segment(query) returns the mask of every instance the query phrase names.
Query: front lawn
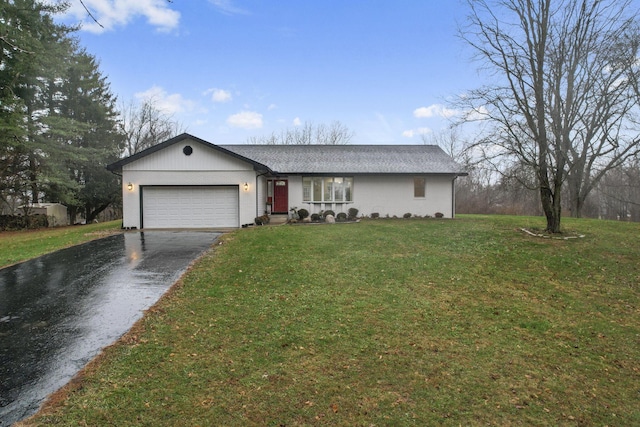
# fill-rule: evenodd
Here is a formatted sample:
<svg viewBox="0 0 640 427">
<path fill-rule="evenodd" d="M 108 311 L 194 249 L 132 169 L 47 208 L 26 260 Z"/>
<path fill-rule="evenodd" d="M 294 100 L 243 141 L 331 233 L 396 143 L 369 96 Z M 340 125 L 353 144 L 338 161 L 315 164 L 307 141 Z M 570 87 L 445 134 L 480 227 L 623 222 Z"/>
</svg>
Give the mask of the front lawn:
<svg viewBox="0 0 640 427">
<path fill-rule="evenodd" d="M 49 228 L 36 230 L 6 231 L 0 232 L 0 268 L 40 256 L 53 251 L 82 243 L 121 231 L 122 220 L 85 225 Z"/>
<path fill-rule="evenodd" d="M 640 224 L 563 219 L 565 228 L 585 237 L 568 240 L 547 239 L 526 235 L 519 227 L 545 228 L 542 218 L 464 216 L 455 220 L 369 220 L 356 224 L 262 227 L 234 231 L 190 269 L 185 276 L 119 343 L 106 350 L 58 399 L 57 403 L 27 425 L 123 425 L 174 426 L 417 425 L 640 425 L 640 304 Z"/>
</svg>

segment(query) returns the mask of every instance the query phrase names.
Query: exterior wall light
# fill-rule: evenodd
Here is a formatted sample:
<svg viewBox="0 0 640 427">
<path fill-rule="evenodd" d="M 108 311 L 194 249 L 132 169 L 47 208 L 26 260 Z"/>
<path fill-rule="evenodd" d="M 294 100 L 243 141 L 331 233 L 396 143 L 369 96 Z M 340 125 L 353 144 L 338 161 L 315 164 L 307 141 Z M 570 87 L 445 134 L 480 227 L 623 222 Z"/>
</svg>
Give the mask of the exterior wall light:
<svg viewBox="0 0 640 427">
<path fill-rule="evenodd" d="M 130 191 L 133 191 L 134 186 L 130 181 L 127 185 L 127 189 Z"/>
<path fill-rule="evenodd" d="M 248 191 L 249 189 L 249 185 L 246 181 L 243 186 L 244 191 Z"/>
</svg>

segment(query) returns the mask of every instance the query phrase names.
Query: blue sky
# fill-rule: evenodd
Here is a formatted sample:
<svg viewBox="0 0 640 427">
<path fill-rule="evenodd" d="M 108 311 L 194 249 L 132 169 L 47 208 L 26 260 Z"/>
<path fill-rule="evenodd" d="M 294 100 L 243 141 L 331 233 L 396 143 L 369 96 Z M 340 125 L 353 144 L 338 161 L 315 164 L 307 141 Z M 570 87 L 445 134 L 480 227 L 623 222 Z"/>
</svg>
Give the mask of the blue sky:
<svg viewBox="0 0 640 427">
<path fill-rule="evenodd" d="M 71 8 L 64 20 L 68 23 L 84 22 L 78 36 L 82 46 L 99 59 L 101 69 L 121 103 L 152 96 L 158 106 L 178 120 L 189 133 L 217 144 L 245 143 L 252 136 L 265 136 L 306 122 L 327 124 L 337 120 L 354 132 L 353 144 L 422 144 L 420 133 L 436 134 L 447 127 L 447 118 L 456 112 L 447 108 L 446 100 L 480 85 L 476 64 L 471 61 L 469 50 L 456 35 L 458 25 L 464 23 L 466 8 L 461 0 L 273 0 L 82 0 L 103 27 L 92 21 L 79 0 L 71 0 Z"/>
</svg>

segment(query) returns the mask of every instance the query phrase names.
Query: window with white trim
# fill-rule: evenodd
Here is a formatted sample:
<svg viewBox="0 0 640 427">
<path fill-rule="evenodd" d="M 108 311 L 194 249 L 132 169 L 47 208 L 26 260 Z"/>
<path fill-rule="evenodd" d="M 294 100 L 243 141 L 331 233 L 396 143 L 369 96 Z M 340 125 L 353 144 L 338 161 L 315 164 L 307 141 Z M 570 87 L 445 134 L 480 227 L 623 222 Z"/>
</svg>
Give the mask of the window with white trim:
<svg viewBox="0 0 640 427">
<path fill-rule="evenodd" d="M 349 202 L 353 201 L 353 177 L 303 177 L 303 201 L 308 202 L 330 202 Z"/>
</svg>

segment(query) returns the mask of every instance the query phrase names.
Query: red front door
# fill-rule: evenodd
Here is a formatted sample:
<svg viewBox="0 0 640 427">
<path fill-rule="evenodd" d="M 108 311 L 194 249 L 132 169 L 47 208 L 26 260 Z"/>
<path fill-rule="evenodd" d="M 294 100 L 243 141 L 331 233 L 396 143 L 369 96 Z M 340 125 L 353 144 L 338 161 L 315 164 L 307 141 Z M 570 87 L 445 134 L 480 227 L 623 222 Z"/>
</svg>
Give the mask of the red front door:
<svg viewBox="0 0 640 427">
<path fill-rule="evenodd" d="M 273 202 L 272 213 L 286 213 L 289 211 L 288 202 L 288 181 L 279 179 L 273 181 Z"/>
</svg>

